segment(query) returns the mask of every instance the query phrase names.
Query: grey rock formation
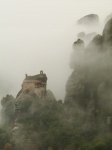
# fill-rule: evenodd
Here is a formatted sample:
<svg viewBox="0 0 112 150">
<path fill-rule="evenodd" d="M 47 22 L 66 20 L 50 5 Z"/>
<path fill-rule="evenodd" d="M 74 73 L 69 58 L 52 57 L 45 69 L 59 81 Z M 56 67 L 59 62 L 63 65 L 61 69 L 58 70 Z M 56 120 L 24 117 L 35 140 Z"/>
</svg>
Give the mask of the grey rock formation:
<svg viewBox="0 0 112 150">
<path fill-rule="evenodd" d="M 65 103 L 76 103 L 74 104 L 80 107 L 83 107 L 85 105 L 84 96 L 84 84 L 85 82 L 84 73 L 83 69 L 79 68 L 78 68 L 74 70 L 70 76 L 67 82 L 66 86 L 66 90 Z"/>
<path fill-rule="evenodd" d="M 100 24 L 99 23 L 99 18 L 97 14 L 91 14 L 87 15 L 78 20 L 77 23 L 80 25 L 92 26 Z"/>
<path fill-rule="evenodd" d="M 85 40 L 86 35 L 85 32 L 80 32 L 79 34 L 78 32 L 77 38 L 83 40 Z"/>
<path fill-rule="evenodd" d="M 110 19 L 106 24 L 103 31 L 103 35 L 102 36 L 100 35 L 95 36 L 88 46 L 86 50 L 86 74 L 87 72 L 86 81 L 86 90 L 88 94 L 87 103 L 87 109 L 89 118 L 93 118 L 95 119 L 97 115 L 98 116 L 104 119 L 104 122 L 106 122 L 106 118 L 111 117 L 112 115 L 112 110 L 111 112 L 112 106 L 112 93 L 111 95 L 112 87 L 112 54 L 111 56 L 112 50 L 112 19 Z"/>
<path fill-rule="evenodd" d="M 56 101 L 56 100 L 52 91 L 50 90 L 46 90 L 45 97 L 45 101 L 48 101 L 52 103 L 52 102 Z"/>
<path fill-rule="evenodd" d="M 22 118 L 20 117 L 25 117 L 26 115 L 30 114 L 36 110 L 38 103 L 39 98 L 36 94 L 32 92 L 27 92 L 29 93 L 21 93 L 15 100 L 15 110 L 16 116 Z"/>
<path fill-rule="evenodd" d="M 89 42 L 92 41 L 93 38 L 97 35 L 96 32 L 92 32 L 87 34 L 84 32 L 80 32 L 77 36 L 77 38 L 83 40 L 86 45 L 88 45 Z"/>
<path fill-rule="evenodd" d="M 98 34 L 93 39 L 89 44 L 86 49 L 86 90 L 87 96 L 85 96 L 87 102 L 87 106 L 88 118 L 90 121 L 94 121 L 94 120 L 99 108 L 98 89 L 104 78 L 103 77 L 104 72 L 103 59 L 104 55 L 103 44 L 103 38 L 102 36 Z"/>
<path fill-rule="evenodd" d="M 92 33 L 88 33 L 86 36 L 86 40 L 89 44 L 90 40 L 91 42 L 93 38 L 97 35 L 96 32 L 90 32 Z"/>
<path fill-rule="evenodd" d="M 24 119 L 24 118 L 29 116 L 31 114 L 35 112 L 40 107 L 46 106 L 50 107 L 56 100 L 53 94 L 50 90 L 47 90 L 47 86 L 46 85 L 47 81 L 47 77 L 46 74 L 42 73 L 44 72 L 42 71 L 39 72 L 41 73 L 33 76 L 30 76 L 26 75 L 24 81 L 23 79 L 22 88 L 18 93 L 15 99 L 14 98 L 14 97 L 10 95 L 6 95 L 6 97 L 3 97 L 2 101 L 1 99 L 2 110 L 1 115 L 2 113 L 2 122 L 5 123 L 9 123 L 13 122 L 13 124 L 15 119 L 15 122 L 19 122 L 18 120 Z"/>
<path fill-rule="evenodd" d="M 112 13 L 110 14 L 105 18 L 104 22 L 107 23 L 107 21 L 109 21 L 112 17 Z"/>
<path fill-rule="evenodd" d="M 66 90 L 65 103 L 70 102 L 72 101 L 72 105 L 76 103 L 79 109 L 82 105 L 84 109 L 86 107 L 87 117 L 90 122 L 92 121 L 94 122 L 98 115 L 99 116 L 104 119 L 104 122 L 106 122 L 106 118 L 111 118 L 112 114 L 112 93 L 111 95 L 112 87 L 112 50 L 112 19 L 110 19 L 105 26 L 103 31 L 103 35 L 96 35 L 88 45 L 86 49 L 82 48 L 82 44 L 80 47 L 81 40 L 80 42 L 76 41 L 74 47 L 74 56 L 72 53 L 72 68 L 74 69 L 71 75 L 68 79 L 66 86 Z M 83 61 L 78 56 L 77 50 L 81 52 L 82 49 L 84 50 Z M 82 61 L 83 63 L 80 62 Z M 80 66 L 79 68 L 77 67 Z"/>
<path fill-rule="evenodd" d="M 111 19 L 108 21 L 107 22 L 104 28 L 103 33 L 103 38 L 104 48 L 107 49 L 112 50 L 112 19 Z"/>
<path fill-rule="evenodd" d="M 27 93 L 21 93 L 15 100 L 15 111 L 18 117 L 19 115 L 19 117 L 24 116 L 30 114 L 36 111 L 40 105 L 52 104 L 55 100 L 56 102 L 56 100 L 53 94 L 50 90 L 46 90 L 45 94 L 43 95 L 41 96 L 43 97 L 37 97 L 39 96 L 35 93 L 30 91 Z"/>
<path fill-rule="evenodd" d="M 42 71 L 39 72 L 41 73 L 33 76 L 28 76 L 27 74 L 22 84 L 22 88 L 18 93 L 15 100 L 15 108 L 16 118 L 22 118 L 27 116 L 35 112 L 39 107 L 39 106 L 50 105 L 55 101 L 56 101 L 54 96 L 52 92 L 49 89 L 48 91 L 46 85 L 47 81 L 47 77 L 46 74 L 42 73 L 44 72 Z"/>
<path fill-rule="evenodd" d="M 9 123 L 13 122 L 15 114 L 14 113 L 14 97 L 11 95 L 6 95 L 6 97 L 3 97 L 1 101 L 2 108 L 1 113 L 2 124 L 3 123 Z"/>
<path fill-rule="evenodd" d="M 73 69 L 78 66 L 81 65 L 82 65 L 84 57 L 84 44 L 83 40 L 78 39 L 78 40 L 74 42 L 73 47 L 73 51 L 71 55 L 70 66 L 71 69 Z"/>
<path fill-rule="evenodd" d="M 93 38 L 93 39 L 88 45 L 86 49 L 86 52 L 91 53 L 97 55 L 98 52 L 101 51 L 99 52 L 103 51 L 103 37 L 99 34 L 97 35 Z M 92 57 L 93 57 L 93 56 L 92 55 Z"/>
<path fill-rule="evenodd" d="M 71 56 L 72 56 L 71 59 L 71 68 L 73 68 L 74 69 L 67 82 L 66 86 L 66 90 L 65 103 L 75 103 L 76 107 L 77 106 L 85 108 L 83 106 L 85 105 L 84 98 L 84 85 L 85 79 L 84 62 L 84 56 L 85 58 L 84 51 L 84 42 L 82 40 L 78 39 L 75 43 L 74 41 L 73 48 L 73 52 Z"/>
</svg>

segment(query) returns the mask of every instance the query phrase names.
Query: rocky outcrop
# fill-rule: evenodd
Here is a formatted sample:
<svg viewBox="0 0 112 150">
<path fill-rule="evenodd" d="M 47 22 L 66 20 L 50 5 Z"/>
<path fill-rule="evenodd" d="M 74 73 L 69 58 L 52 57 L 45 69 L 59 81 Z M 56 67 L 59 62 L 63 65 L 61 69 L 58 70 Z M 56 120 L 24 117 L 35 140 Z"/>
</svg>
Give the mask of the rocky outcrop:
<svg viewBox="0 0 112 150">
<path fill-rule="evenodd" d="M 18 93 L 15 100 L 15 110 L 16 118 L 21 118 L 19 119 L 26 117 L 29 113 L 29 115 L 35 112 L 39 107 L 39 106 L 50 105 L 55 101 L 55 98 L 52 92 L 51 91 L 46 89 L 47 78 L 46 74 L 43 73 L 43 71 L 40 71 L 40 74 L 32 76 L 28 76 L 27 74 L 22 84 L 22 88 Z"/>
<path fill-rule="evenodd" d="M 112 17 L 112 13 L 110 14 L 105 18 L 104 22 L 107 23 L 107 21 L 109 21 Z"/>
<path fill-rule="evenodd" d="M 87 45 L 88 45 L 89 42 L 92 41 L 93 38 L 97 35 L 96 32 L 92 32 L 87 34 L 84 32 L 80 32 L 77 36 L 77 38 L 83 40 L 86 46 Z"/>
<path fill-rule="evenodd" d="M 90 53 L 90 52 L 96 55 L 99 54 L 97 52 L 101 51 L 99 52 L 103 51 L 103 37 L 99 34 L 97 35 L 93 38 L 93 39 L 88 45 L 86 49 L 86 52 Z M 92 55 L 92 57 L 93 57 L 93 56 Z"/>
<path fill-rule="evenodd" d="M 99 74 L 101 79 L 102 79 L 102 81 L 99 85 L 98 90 L 98 97 L 101 115 L 106 119 L 107 117 L 107 124 L 108 122 L 108 118 L 111 118 L 112 114 L 112 110 L 111 112 L 112 106 L 112 93 L 111 95 L 112 87 L 112 19 L 110 19 L 106 24 L 104 28 L 102 36 L 103 40 L 103 50 L 104 52 L 102 57 L 102 61 L 100 62 L 101 66 L 100 68 L 101 68 L 99 72 L 101 73 Z M 112 126 L 112 122 L 111 120 L 111 124 Z"/>
<path fill-rule="evenodd" d="M 14 97 L 11 95 L 6 95 L 6 97 L 3 97 L 1 101 L 2 108 L 1 113 L 2 123 L 10 123 L 14 121 L 14 115 L 15 117 L 14 110 Z"/>
<path fill-rule="evenodd" d="M 15 110 L 16 116 L 17 118 L 21 118 L 22 116 L 22 118 L 28 116 L 26 115 L 30 114 L 35 111 L 38 105 L 39 98 L 36 94 L 32 92 L 27 92 L 29 93 L 21 93 L 15 100 Z"/>
<path fill-rule="evenodd" d="M 97 34 L 96 32 L 90 32 L 92 33 L 88 33 L 86 36 L 86 42 L 87 40 L 89 44 L 90 40 L 91 42 L 92 40 Z"/>
<path fill-rule="evenodd" d="M 99 23 L 99 19 L 98 15 L 94 14 L 91 14 L 87 15 L 83 17 L 77 21 L 77 24 L 81 25 L 92 26 L 100 24 Z"/>
<path fill-rule="evenodd" d="M 75 69 L 73 68 L 77 67 L 78 64 L 79 66 L 79 62 L 81 66 L 82 65 L 84 57 L 83 54 L 84 56 L 84 44 L 83 40 L 78 39 L 78 40 L 74 42 L 73 47 L 73 51 L 71 55 L 70 66 L 71 69 Z"/>
<path fill-rule="evenodd" d="M 85 105 L 84 102 L 84 97 L 83 99 L 84 93 L 84 81 L 85 83 L 84 78 L 85 74 L 84 69 L 84 42 L 82 40 L 78 39 L 75 43 L 74 41 L 73 48 L 73 52 L 71 56 L 72 56 L 71 59 L 71 65 L 70 65 L 72 69 L 74 69 L 67 82 L 66 86 L 66 90 L 65 103 L 71 102 L 70 103 L 76 102 L 75 103 L 76 105 L 81 106 L 81 107 Z"/>
<path fill-rule="evenodd" d="M 78 39 L 85 40 L 86 36 L 85 32 L 81 32 L 79 33 L 78 33 L 77 37 Z"/>
<path fill-rule="evenodd" d="M 89 44 L 86 49 L 86 64 L 85 62 L 86 66 L 86 84 L 85 84 L 87 96 L 86 94 L 85 98 L 87 102 L 87 110 L 86 110 L 88 115 L 88 119 L 91 123 L 93 121 L 94 123 L 95 116 L 98 109 L 99 100 L 98 99 L 98 93 L 97 91 L 99 86 L 103 79 L 102 75 L 103 71 L 102 64 L 102 58 L 103 48 L 102 44 L 103 44 L 102 36 L 100 35 L 96 35 L 93 39 Z"/>
<path fill-rule="evenodd" d="M 56 101 L 56 100 L 53 94 L 50 90 L 47 90 L 47 86 L 46 85 L 47 81 L 47 77 L 46 74 L 42 73 L 44 72 L 42 71 L 39 72 L 41 73 L 33 76 L 30 76 L 26 75 L 24 81 L 23 79 L 22 88 L 18 93 L 15 99 L 10 95 L 8 95 L 1 100 L 2 108 L 2 115 L 3 123 L 4 123 L 16 120 L 17 121 L 23 119 L 29 115 L 30 115 L 36 111 L 39 107 L 40 106 L 48 105 L 50 107 L 51 104 L 52 106 L 52 103 Z"/>
<path fill-rule="evenodd" d="M 106 24 L 103 31 L 103 42 L 105 50 L 106 49 L 110 49 L 108 50 L 112 49 L 112 19 L 110 19 Z"/>
<path fill-rule="evenodd" d="M 51 105 L 55 100 L 56 102 L 56 100 L 53 94 L 50 90 L 46 90 L 45 94 L 40 97 L 35 93 L 30 91 L 26 93 L 21 93 L 15 100 L 15 111 L 17 118 L 25 117 L 29 114 L 31 114 L 35 112 L 41 104 L 41 106 L 48 104 L 46 105 Z"/>
<path fill-rule="evenodd" d="M 78 106 L 81 107 L 83 107 L 85 105 L 84 96 L 84 82 L 85 84 L 84 77 L 84 72 L 82 68 L 78 68 L 74 70 L 70 76 L 67 82 L 66 86 L 66 90 L 65 103 L 73 103 Z"/>
<path fill-rule="evenodd" d="M 99 116 L 104 119 L 105 123 L 107 118 L 111 118 L 112 114 L 112 110 L 111 112 L 112 106 L 112 93 L 111 95 L 112 87 L 112 52 L 111 54 L 112 46 L 112 19 L 110 19 L 106 24 L 104 28 L 103 33 L 102 35 L 96 35 L 88 45 L 85 49 L 80 46 L 79 42 L 75 42 L 78 46 L 76 46 L 74 46 L 74 56 L 72 53 L 72 68 L 74 69 L 66 84 L 66 90 L 65 103 L 71 101 L 72 101 L 72 105 L 77 103 L 79 109 L 81 109 L 81 106 L 85 106 L 82 108 L 86 108 L 84 112 L 87 112 L 88 120 L 92 121 L 94 122 L 97 116 L 98 117 Z M 76 50 L 78 47 L 79 45 L 79 47 L 80 47 L 78 52 L 82 50 L 83 48 L 84 53 L 83 57 L 78 57 L 78 54 Z M 80 66 L 79 68 L 75 66 Z"/>
<path fill-rule="evenodd" d="M 60 105 L 56 100 L 53 94 L 50 90 L 47 90 L 47 86 L 46 85 L 47 81 L 47 77 L 41 70 L 40 74 L 34 75 L 35 76 L 30 76 L 26 75 L 24 81 L 23 79 L 22 88 L 18 93 L 15 99 L 10 95 L 8 95 L 1 100 L 2 108 L 2 121 L 3 125 L 4 125 L 8 124 L 12 129 L 10 130 L 10 140 L 9 140 L 5 142 L 10 142 L 4 145 L 4 149 L 11 149 L 11 145 L 13 150 L 18 150 L 25 150 L 25 149 L 29 150 L 34 149 L 38 149 L 37 147 L 41 146 L 37 144 L 38 139 L 40 139 L 42 133 L 46 134 L 48 131 L 46 133 L 45 129 L 48 125 L 49 123 L 47 124 L 48 117 L 46 117 L 46 113 L 44 112 L 45 110 L 48 114 L 50 110 L 53 114 L 55 112 L 51 110 L 57 110 L 58 105 Z M 57 120 L 55 119 L 52 117 L 53 120 Z M 45 127 L 45 128 L 43 128 L 43 124 Z M 27 127 L 26 129 L 26 125 L 27 123 Z M 40 135 L 38 134 L 40 131 Z M 45 115 L 42 114 L 45 113 Z M 47 126 L 45 124 L 46 122 Z M 40 130 L 37 129 L 41 128 L 40 129 Z M 35 134 L 32 133 L 36 132 L 35 133 Z M 40 125 L 37 124 L 39 123 Z M 31 125 L 33 124 L 34 126 Z M 37 130 L 39 131 L 34 131 Z"/>
</svg>

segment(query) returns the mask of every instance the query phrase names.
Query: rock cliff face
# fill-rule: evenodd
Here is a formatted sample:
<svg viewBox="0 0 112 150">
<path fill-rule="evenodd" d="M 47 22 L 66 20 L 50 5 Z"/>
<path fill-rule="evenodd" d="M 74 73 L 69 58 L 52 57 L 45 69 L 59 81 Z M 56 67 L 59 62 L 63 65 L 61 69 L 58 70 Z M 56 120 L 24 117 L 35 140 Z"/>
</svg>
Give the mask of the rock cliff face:
<svg viewBox="0 0 112 150">
<path fill-rule="evenodd" d="M 29 115 L 33 113 L 37 110 L 40 105 L 42 106 L 46 105 L 46 104 L 50 106 L 56 100 L 53 94 L 50 90 L 47 90 L 46 84 L 47 80 L 47 76 L 41 72 L 40 73 L 40 74 L 33 76 L 28 76 L 27 74 L 22 84 L 22 88 L 18 93 L 15 99 L 14 98 L 14 97 L 10 95 L 6 95 L 1 101 L 2 109 L 2 114 L 1 119 L 2 117 L 2 123 L 8 123 L 15 120 L 21 119 L 28 116 Z"/>
<path fill-rule="evenodd" d="M 86 36 L 85 32 L 81 32 L 79 33 L 78 33 L 77 37 L 78 39 L 85 40 Z"/>
<path fill-rule="evenodd" d="M 52 92 L 51 91 L 46 89 L 47 77 L 43 72 L 40 72 L 40 74 L 33 76 L 27 76 L 26 74 L 26 77 L 23 82 L 22 87 L 22 88 L 19 93 L 18 93 L 16 98 L 15 101 L 15 113 L 18 119 L 19 118 L 25 117 L 29 114 L 32 114 L 33 113 L 37 110 L 40 105 L 45 105 L 46 103 L 50 105 L 51 103 L 55 101 L 55 98 Z"/>
<path fill-rule="evenodd" d="M 90 41 L 89 42 L 93 40 L 93 38 L 98 34 L 95 32 L 90 32 L 92 33 L 88 33 L 86 36 L 86 41 Z"/>
<path fill-rule="evenodd" d="M 14 97 L 11 95 L 6 95 L 6 97 L 3 97 L 1 101 L 2 108 L 1 113 L 2 123 L 7 123 L 5 122 L 9 123 L 13 122 L 15 114 L 14 113 Z"/>
<path fill-rule="evenodd" d="M 75 103 L 75 105 L 79 106 L 79 108 L 84 106 L 85 105 L 84 98 L 84 70 L 81 68 L 76 68 L 72 73 L 69 78 L 66 85 L 66 90 L 65 103 Z"/>
<path fill-rule="evenodd" d="M 28 116 L 29 115 L 30 115 L 36 111 L 40 106 L 43 106 L 47 104 L 47 105 L 51 105 L 55 100 L 55 98 L 53 94 L 50 90 L 46 90 L 45 94 L 44 94 L 40 97 L 35 93 L 30 91 L 27 93 L 21 93 L 15 100 L 15 113 L 16 119 L 21 119 Z"/>
<path fill-rule="evenodd" d="M 93 40 L 93 38 L 97 35 L 96 32 L 92 32 L 87 34 L 84 32 L 80 32 L 77 36 L 77 38 L 83 40 L 86 45 L 88 45 L 89 42 Z"/>
<path fill-rule="evenodd" d="M 112 17 L 106 24 L 103 31 L 103 40 L 105 48 L 106 49 L 112 49 Z"/>
<path fill-rule="evenodd" d="M 105 18 L 104 22 L 107 23 L 107 21 L 109 21 L 112 17 L 112 13 L 110 14 Z"/>
<path fill-rule="evenodd" d="M 90 14 L 88 15 L 83 17 L 76 22 L 80 25 L 92 26 L 100 24 L 99 23 L 99 19 L 98 15 L 94 14 Z"/>
<path fill-rule="evenodd" d="M 93 39 L 88 45 L 86 49 L 86 52 L 87 54 L 92 53 L 97 56 L 98 52 L 103 52 L 103 37 L 102 36 L 98 34 L 99 35 L 96 35 Z M 94 58 L 93 55 L 92 57 Z"/>
<path fill-rule="evenodd" d="M 78 54 L 74 52 L 74 57 L 72 57 L 72 69 L 74 69 L 66 84 L 66 90 L 65 103 L 66 103 L 72 100 L 72 102 L 76 103 L 79 107 L 80 110 L 82 105 L 84 109 L 86 107 L 86 111 L 90 120 L 94 118 L 95 118 L 96 114 L 104 116 L 105 113 L 105 120 L 112 115 L 111 111 L 110 106 L 112 106 L 112 95 L 110 91 L 112 91 L 112 56 L 111 52 L 112 48 L 112 19 L 110 19 L 105 26 L 102 35 L 96 35 L 93 39 L 85 49 L 83 47 L 83 57 L 78 58 Z"/>
<path fill-rule="evenodd" d="M 82 40 L 78 39 L 75 43 L 74 41 L 73 48 L 73 52 L 71 56 L 71 59 L 70 66 L 73 70 L 73 71 L 67 82 L 66 86 L 66 90 L 65 103 L 71 102 L 70 103 L 76 102 L 75 103 L 75 104 L 82 107 L 84 104 L 85 106 L 84 101 L 84 84 L 85 80 L 84 78 L 85 74 L 84 67 L 84 42 Z"/>
<path fill-rule="evenodd" d="M 84 44 L 83 40 L 78 39 L 75 43 L 74 41 L 73 47 L 73 51 L 71 55 L 70 66 L 71 70 L 72 69 L 76 68 L 80 65 L 78 64 L 82 65 L 84 57 Z"/>
<path fill-rule="evenodd" d="M 83 32 L 79 32 L 77 35 L 77 39 L 80 39 L 84 41 L 86 47 L 88 45 L 91 40 L 92 42 L 92 40 L 99 32 L 100 30 L 101 32 L 102 27 L 100 26 L 99 17 L 97 14 L 89 14 L 79 19 L 76 23 L 76 28 L 77 26 L 79 31 L 79 29 Z"/>
</svg>

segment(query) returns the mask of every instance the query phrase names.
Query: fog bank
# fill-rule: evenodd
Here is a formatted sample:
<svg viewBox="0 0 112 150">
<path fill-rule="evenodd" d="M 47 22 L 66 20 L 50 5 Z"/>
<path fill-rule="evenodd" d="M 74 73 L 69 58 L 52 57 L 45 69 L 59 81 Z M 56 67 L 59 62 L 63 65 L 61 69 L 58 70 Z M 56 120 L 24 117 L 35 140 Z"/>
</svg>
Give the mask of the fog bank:
<svg viewBox="0 0 112 150">
<path fill-rule="evenodd" d="M 80 0 L 63 0 L 59 1 L 49 0 L 47 1 L 43 0 L 39 1 L 33 0 L 21 0 L 17 1 L 11 0 L 0 0 L 0 17 L 1 15 L 0 24 L 0 60 L 0 74 L 1 78 L 0 83 L 0 95 L 3 96 L 8 93 L 15 96 L 20 89 L 25 73 L 30 74 L 28 75 L 38 74 L 41 69 L 47 74 L 48 78 L 48 89 L 52 90 L 57 99 L 63 99 L 65 95 L 65 86 L 67 79 L 71 72 L 69 65 L 70 59 L 70 55 L 72 51 L 72 44 L 76 39 L 77 34 L 83 30 L 88 33 L 94 29 L 88 29 L 76 26 L 76 22 L 79 18 L 91 13 L 95 13 L 99 15 L 101 27 L 95 30 L 101 34 L 104 24 L 104 20 L 107 15 L 111 13 L 111 8 L 112 2 L 109 0 L 104 0 L 103 2 L 100 0 L 91 1 L 87 0 L 84 1 Z"/>
</svg>

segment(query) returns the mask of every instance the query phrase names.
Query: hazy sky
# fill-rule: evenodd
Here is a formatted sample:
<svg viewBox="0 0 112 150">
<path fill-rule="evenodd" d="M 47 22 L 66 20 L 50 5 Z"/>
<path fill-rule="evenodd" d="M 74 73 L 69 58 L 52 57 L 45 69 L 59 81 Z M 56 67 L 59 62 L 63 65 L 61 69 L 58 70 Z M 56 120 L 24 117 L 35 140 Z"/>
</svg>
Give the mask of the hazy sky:
<svg viewBox="0 0 112 150">
<path fill-rule="evenodd" d="M 63 99 L 65 94 L 65 85 L 68 78 L 72 70 L 69 69 L 70 55 L 72 51 L 72 44 L 76 38 L 76 34 L 78 30 L 75 25 L 76 20 L 83 16 L 91 13 L 95 13 L 99 15 L 101 24 L 103 22 L 106 16 L 112 12 L 112 0 L 0 0 L 0 94 L 2 95 L 6 92 L 15 95 L 21 87 L 21 85 L 26 73 L 30 75 L 38 74 L 41 69 L 47 74 L 48 78 L 48 88 L 52 90 L 57 99 Z"/>
</svg>

